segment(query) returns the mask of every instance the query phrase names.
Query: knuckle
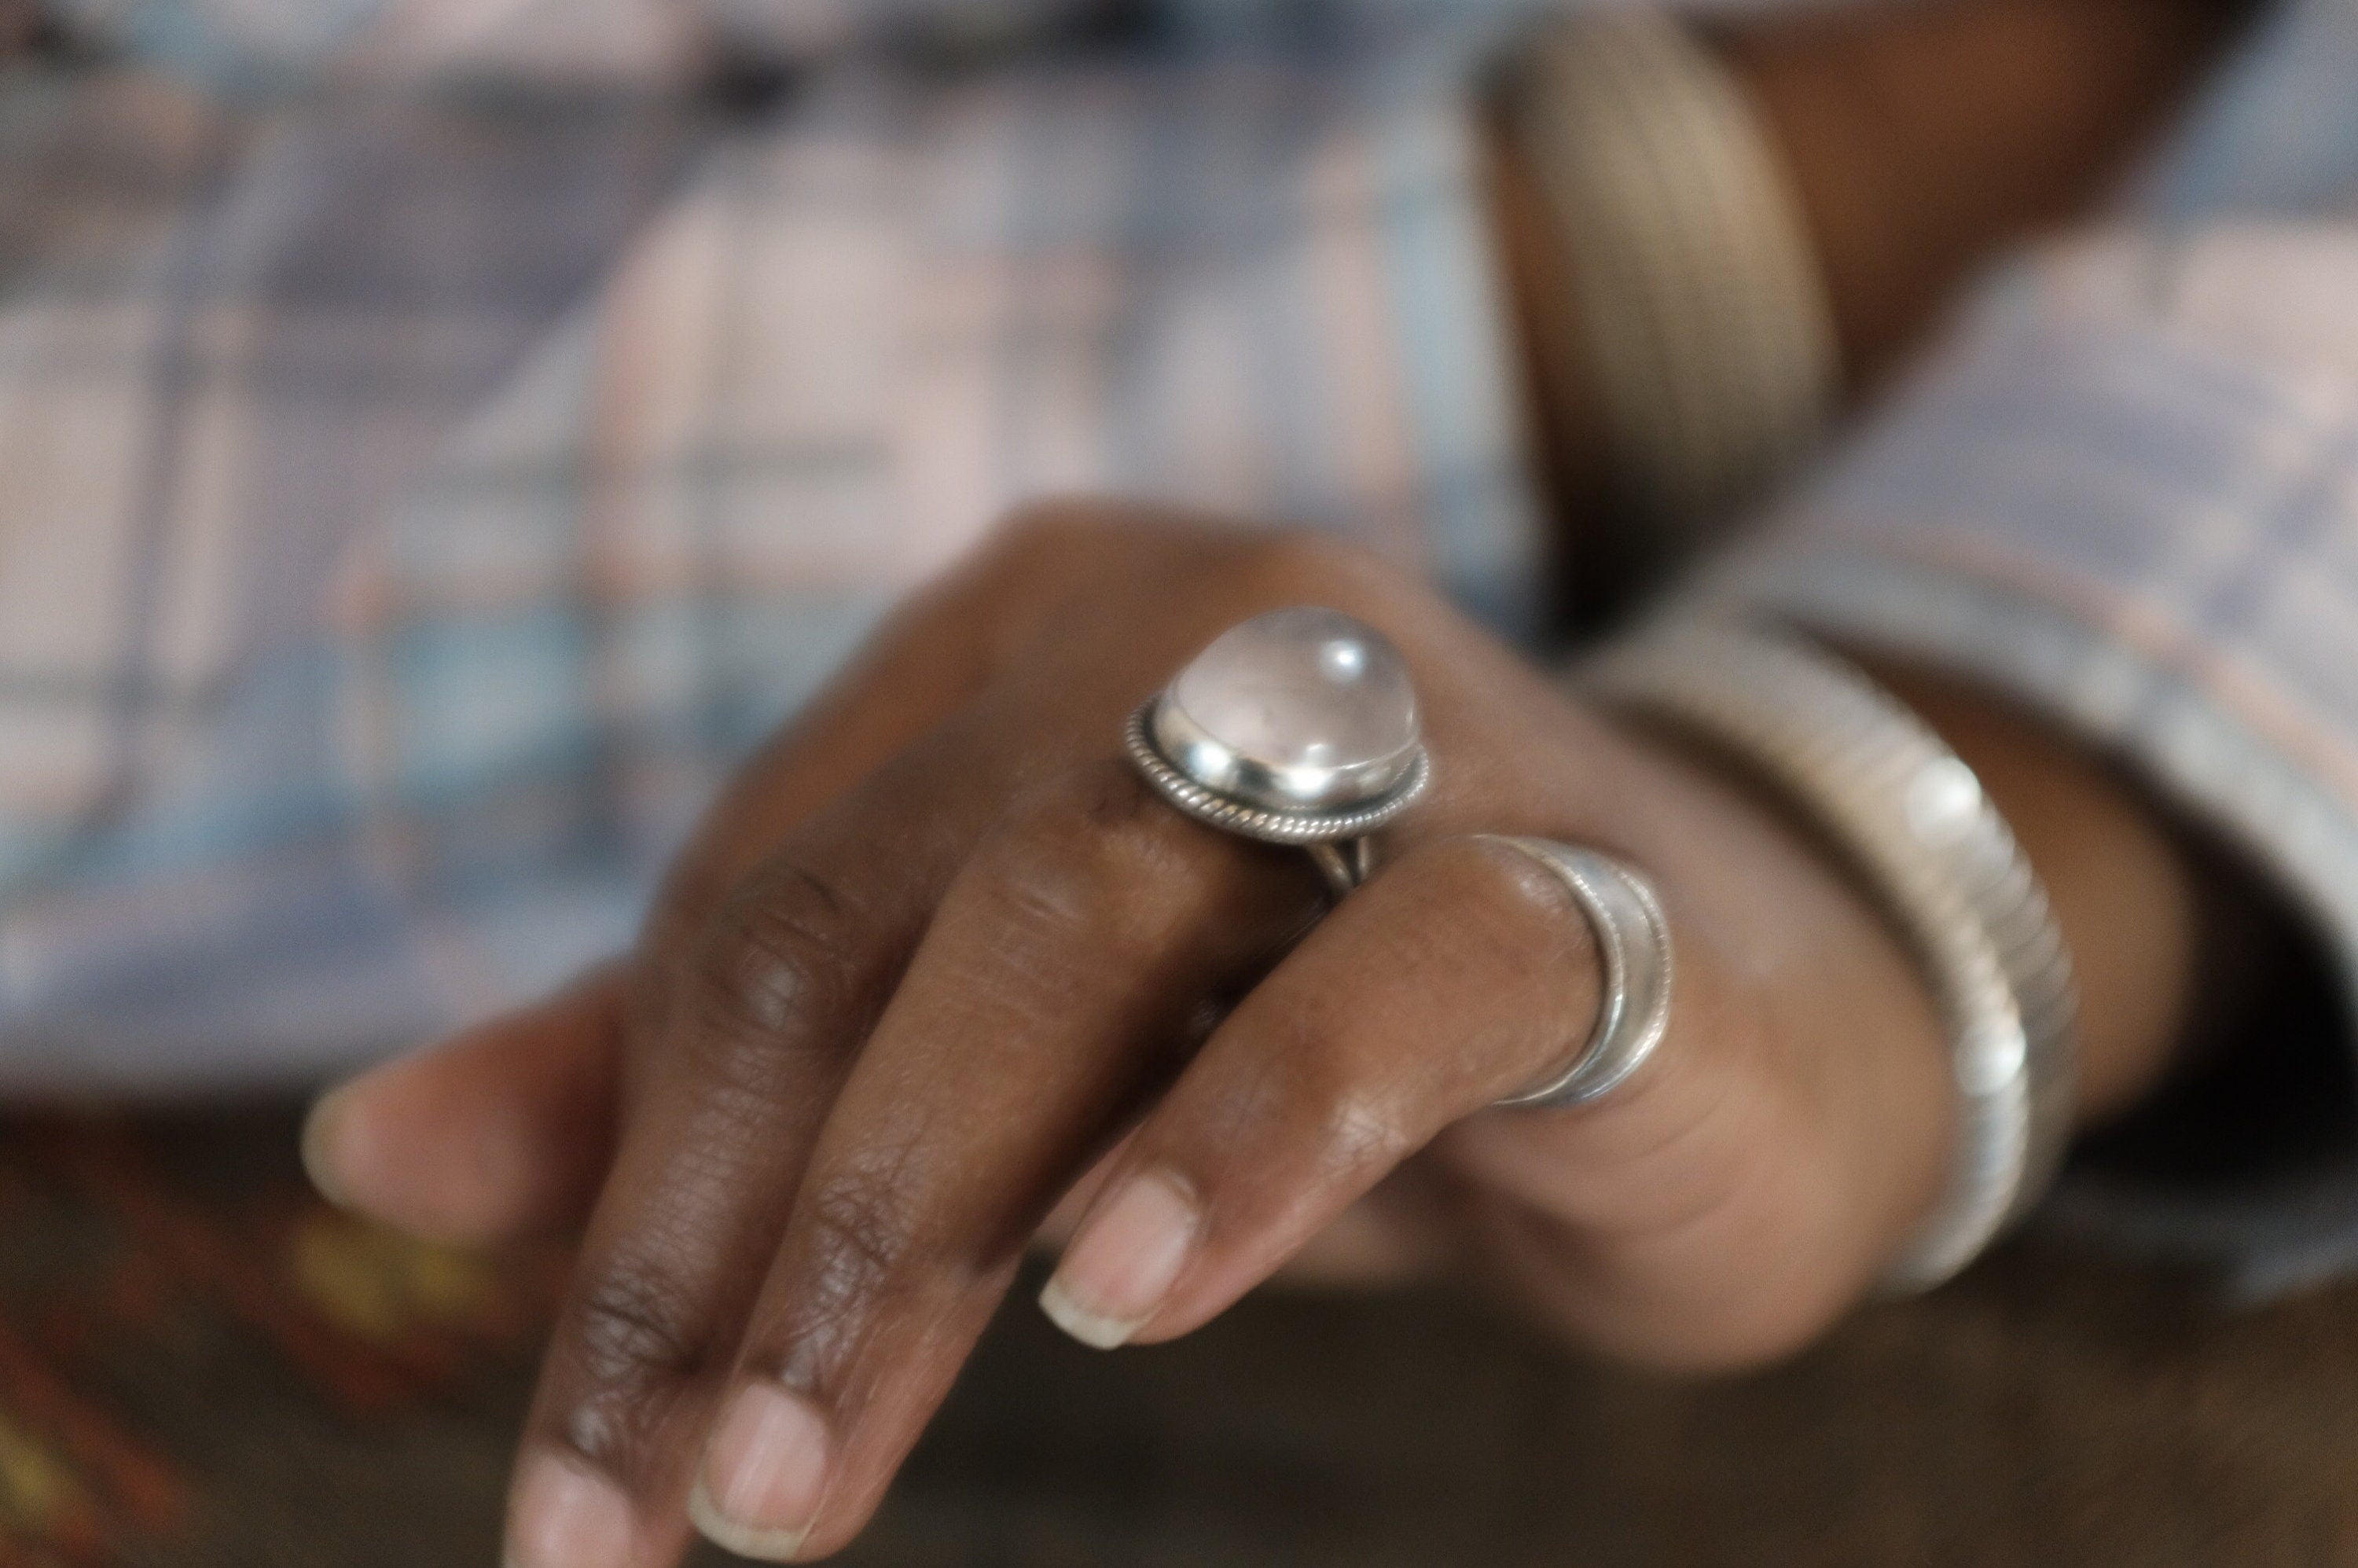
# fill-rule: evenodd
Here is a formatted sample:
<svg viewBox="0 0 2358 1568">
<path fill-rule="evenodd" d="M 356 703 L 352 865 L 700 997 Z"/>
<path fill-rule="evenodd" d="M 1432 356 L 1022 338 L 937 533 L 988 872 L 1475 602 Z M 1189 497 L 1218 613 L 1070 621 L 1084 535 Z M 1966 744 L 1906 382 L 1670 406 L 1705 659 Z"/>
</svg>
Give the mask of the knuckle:
<svg viewBox="0 0 2358 1568">
<path fill-rule="evenodd" d="M 1409 1108 L 1395 1087 L 1371 1077 L 1364 1054 L 1347 1033 L 1331 1027 L 1304 1037 L 1289 1060 L 1280 1123 L 1289 1130 L 1300 1127 L 1329 1163 L 1354 1163 L 1398 1157 L 1411 1144 Z"/>
<path fill-rule="evenodd" d="M 991 539 L 966 577 L 970 587 L 999 599 L 1036 597 L 1044 584 L 1065 589 L 1135 570 L 1143 557 L 1164 559 L 1202 531 L 1173 517 L 1139 505 L 1078 498 L 1047 499 L 1031 503 L 1008 514 L 994 529 Z"/>
<path fill-rule="evenodd" d="M 706 1377 L 717 1364 L 719 1344 L 693 1289 L 662 1260 L 642 1256 L 625 1256 L 608 1261 L 577 1291 L 568 1314 L 566 1340 L 579 1390 L 561 1422 L 567 1442 L 594 1462 L 624 1473 L 635 1467 L 664 1408 L 677 1390 Z"/>
<path fill-rule="evenodd" d="M 1160 798 L 1127 762 L 1109 756 L 1086 762 L 1062 773 L 1052 785 L 1030 802 L 1019 820 L 1029 836 L 1053 845 L 1103 839 L 1129 847 L 1160 843 L 1169 837 L 1161 830 L 1169 820 Z"/>
<path fill-rule="evenodd" d="M 708 1033 L 730 1044 L 780 1041 L 814 1021 L 841 1016 L 857 1005 L 860 992 L 862 926 L 851 905 L 827 881 L 798 866 L 779 867 L 720 901 L 703 943 L 697 979 L 705 1022 L 716 1027 Z"/>
<path fill-rule="evenodd" d="M 1164 935 L 1157 922 L 1142 918 L 1170 903 L 1154 890 L 1166 890 L 1183 860 L 1184 819 L 1163 806 L 1126 763 L 1108 759 L 1075 769 L 1026 806 L 981 854 L 986 895 L 1013 929 L 1054 937 L 1087 933 L 1098 945 L 1161 942 Z"/>
<path fill-rule="evenodd" d="M 1217 587 L 1223 597 L 1282 605 L 1311 599 L 1349 605 L 1382 604 L 1400 593 L 1407 577 L 1379 556 L 1329 535 L 1304 528 L 1275 528 L 1141 506 L 1073 499 L 1050 499 L 1025 506 L 1006 517 L 971 574 L 978 584 L 1024 583 L 1126 561 L 1134 570 L 1141 557 L 1159 564 L 1171 582 Z"/>
<path fill-rule="evenodd" d="M 856 1172 L 836 1175 L 824 1183 L 814 1195 L 807 1214 L 815 1256 L 837 1266 L 848 1280 L 873 1283 L 888 1276 L 903 1260 L 914 1232 L 912 1206 L 903 1186 L 888 1174 Z"/>
<path fill-rule="evenodd" d="M 604 1385 L 668 1380 L 696 1373 L 708 1360 L 708 1339 L 694 1310 L 694 1292 L 667 1266 L 648 1259 L 625 1257 L 608 1263 L 588 1282 L 576 1302 L 572 1327 L 581 1368 L 592 1381 Z"/>
<path fill-rule="evenodd" d="M 1338 1171 L 1392 1165 L 1408 1153 L 1417 1140 L 1412 1136 L 1409 1120 L 1398 1098 L 1354 1078 L 1333 1086 L 1311 1102 L 1310 1124 L 1322 1163 Z"/>
<path fill-rule="evenodd" d="M 1636 1346 L 1639 1358 L 1666 1370 L 1688 1374 L 1716 1375 L 1743 1374 L 1768 1368 L 1796 1356 L 1824 1336 L 1855 1303 L 1858 1287 L 1846 1274 L 1814 1268 L 1817 1259 L 1803 1254 L 1799 1262 L 1759 1270 L 1744 1291 L 1690 1296 L 1683 1303 L 1674 1338 Z"/>
<path fill-rule="evenodd" d="M 798 1219 L 796 1315 L 806 1324 L 824 1326 L 827 1336 L 839 1343 L 856 1336 L 856 1325 L 879 1302 L 888 1298 L 907 1268 L 920 1238 L 916 1199 L 891 1169 L 854 1169 L 825 1177 L 809 1192 Z"/>
<path fill-rule="evenodd" d="M 1221 1129 L 1219 1141 L 1259 1160 L 1301 1159 L 1337 1171 L 1395 1162 L 1419 1141 L 1415 1096 L 1404 1083 L 1388 1077 L 1371 1063 L 1361 1037 L 1327 1010 L 1311 1005 L 1268 1016 L 1271 1033 L 1253 1069 L 1238 1076 L 1220 1102 L 1209 1108 L 1209 1125 Z"/>
<path fill-rule="evenodd" d="M 1020 505 L 1006 515 L 996 529 L 985 559 L 1004 570 L 1020 572 L 1095 557 L 1113 547 L 1143 544 L 1155 551 L 1214 544 L 1235 534 L 1235 526 L 1204 516 L 1137 502 L 1075 495 L 1044 497 Z"/>
</svg>

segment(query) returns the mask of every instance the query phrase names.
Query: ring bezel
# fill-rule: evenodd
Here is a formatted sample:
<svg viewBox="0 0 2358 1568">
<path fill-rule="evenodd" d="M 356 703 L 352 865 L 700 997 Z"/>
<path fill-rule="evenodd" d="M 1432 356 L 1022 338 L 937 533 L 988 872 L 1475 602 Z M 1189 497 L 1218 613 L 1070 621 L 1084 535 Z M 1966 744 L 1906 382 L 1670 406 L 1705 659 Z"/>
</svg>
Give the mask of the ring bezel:
<svg viewBox="0 0 2358 1568">
<path fill-rule="evenodd" d="M 1368 761 L 1336 765 L 1277 766 L 1238 752 L 1203 729 L 1184 708 L 1170 687 L 1150 704 L 1145 728 L 1159 755 L 1198 786 L 1245 806 L 1287 814 L 1337 812 L 1385 799 L 1407 779 L 1422 747 L 1412 724 L 1410 739 L 1395 752 Z"/>
<path fill-rule="evenodd" d="M 1431 763 L 1425 748 L 1419 743 L 1403 776 L 1387 793 L 1353 806 L 1323 809 L 1277 809 L 1228 794 L 1199 782 L 1162 752 L 1156 741 L 1156 715 L 1166 697 L 1159 694 L 1134 709 L 1125 728 L 1125 749 L 1130 761 L 1156 791 L 1180 810 L 1213 827 L 1270 843 L 1301 846 L 1361 838 L 1393 819 L 1422 795 L 1431 780 Z"/>
</svg>

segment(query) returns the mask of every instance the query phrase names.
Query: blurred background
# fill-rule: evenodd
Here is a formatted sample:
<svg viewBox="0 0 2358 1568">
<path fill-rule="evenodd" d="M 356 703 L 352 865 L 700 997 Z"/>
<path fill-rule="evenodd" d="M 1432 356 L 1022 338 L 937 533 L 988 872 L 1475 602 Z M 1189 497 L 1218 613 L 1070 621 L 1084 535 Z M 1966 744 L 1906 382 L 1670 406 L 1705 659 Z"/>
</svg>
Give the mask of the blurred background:
<svg viewBox="0 0 2358 1568">
<path fill-rule="evenodd" d="M 1674 514 L 1683 551 L 1771 497 L 1963 311 L 2136 290 L 2147 254 L 2008 257 L 2074 223 L 2174 235 L 2223 211 L 2264 226 L 2324 209 L 2345 232 L 2358 139 L 2358 6 L 2348 0 L 1961 0 L 1704 8 L 1697 35 L 1740 73 L 1793 165 L 1830 295 L 1797 422 L 1676 506 L 1638 492 L 1551 345 L 1565 295 L 1497 103 L 1496 63 L 1549 7 L 1537 0 L 968 4 L 808 0 L 0 0 L 0 1566 L 402 1568 L 493 1561 L 512 1444 L 568 1262 L 564 1240 L 475 1254 L 406 1241 L 313 1196 L 296 1155 L 302 1097 L 330 1078 L 544 988 L 628 942 L 658 871 L 718 784 L 893 604 L 1039 493 L 1093 489 L 1326 528 L 1426 573 L 1497 632 L 1544 651 L 1610 622 L 1667 565 L 1628 528 Z M 2270 1287 L 2036 1231 L 1925 1300 L 1871 1306 L 1790 1366 L 1697 1384 L 1600 1367 L 1463 1293 L 1262 1293 L 1178 1346 L 1101 1357 L 1057 1336 L 1021 1286 L 872 1530 L 841 1560 L 878 1564 L 2316 1564 L 2358 1561 L 2358 1286 L 2330 1281 L 2351 1250 L 2345 1190 L 2289 1217 Z M 2265 1174 L 2353 1140 L 2344 1044 L 2317 1011 L 2244 1019 L 2278 1093 L 2263 1108 L 2205 1078 L 2178 1097 L 2233 1136 L 2140 1147 L 2175 1171 L 2215 1174 L 2223 1140 Z M 2358 276 L 2340 251 L 2296 276 L 2351 365 Z M 2280 944 L 2302 996 L 2331 992 L 2331 941 L 2306 929 Z M 2303 917 L 2350 893 L 2268 838 Z M 2252 791 L 2255 816 L 2311 825 L 2310 797 Z M 2195 288 L 2195 325 L 2256 327 Z M 2313 685 L 2347 697 L 2347 662 L 2325 656 Z M 2188 597 L 2241 604 L 2195 566 Z"/>
<path fill-rule="evenodd" d="M 1791 1366 L 1728 1382 L 1679 1383 L 1587 1365 L 1509 1316 L 1445 1292 L 1368 1298 L 1264 1292 L 1182 1344 L 1107 1357 L 1065 1339 L 1018 1289 L 871 1532 L 839 1560 L 862 1565 L 1746 1564 L 2305 1564 L 2358 1561 L 2358 1291 L 2338 1287 L 2258 1310 L 2235 1310 L 2194 1280 L 2123 1266 L 2052 1241 L 2013 1244 L 1953 1287 L 1917 1303 L 1871 1308 Z M 0 1139 L 0 1516 L 16 1563 L 385 1568 L 492 1561 L 511 1449 L 564 1260 L 557 1249 L 492 1260 L 419 1247 L 339 1215 L 308 1194 L 293 1157 L 294 1106 L 143 1119 L 15 1118 Z"/>
</svg>

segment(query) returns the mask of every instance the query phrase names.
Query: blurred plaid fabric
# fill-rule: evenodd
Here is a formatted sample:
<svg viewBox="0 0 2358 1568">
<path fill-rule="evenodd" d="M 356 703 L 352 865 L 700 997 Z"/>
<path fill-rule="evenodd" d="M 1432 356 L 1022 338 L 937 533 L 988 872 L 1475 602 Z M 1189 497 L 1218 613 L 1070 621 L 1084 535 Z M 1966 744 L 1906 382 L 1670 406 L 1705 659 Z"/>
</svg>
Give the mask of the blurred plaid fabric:
<svg viewBox="0 0 2358 1568">
<path fill-rule="evenodd" d="M 1426 572 L 1509 635 L 1536 627 L 1540 538 L 1467 120 L 1466 82 L 1518 1 L 1014 5 L 362 0 L 287 10 L 239 0 L 70 0 L 59 45 L 0 72 L 0 1085 L 156 1091 L 330 1070 L 532 990 L 624 940 L 664 853 L 736 756 L 815 686 L 891 600 L 964 551 L 1008 505 L 1047 492 L 1112 491 L 1336 528 Z M 2358 2 L 2306 0 L 2283 11 L 2107 226 L 2009 271 L 1926 374 L 1790 501 L 1726 589 L 1983 672 L 2118 748 L 2272 866 L 2348 948 L 2358 940 L 2358 496 L 2351 195 L 2358 177 Z"/>
<path fill-rule="evenodd" d="M 752 111 L 647 85 L 347 81 L 243 94 L 127 63 L 21 70 L 0 95 L 0 205 L 14 227 L 0 321 L 0 1082 L 141 1087 L 319 1071 L 528 991 L 626 938 L 649 878 L 726 767 L 820 680 L 883 606 L 965 550 L 1011 504 L 1047 491 L 1120 491 L 1334 525 L 1440 577 L 1509 628 L 1531 622 L 1535 541 L 1453 72 L 1439 51 L 1384 48 L 1351 68 L 1313 70 L 1283 52 L 1171 46 L 1055 52 L 979 74 L 858 51 Z"/>
</svg>

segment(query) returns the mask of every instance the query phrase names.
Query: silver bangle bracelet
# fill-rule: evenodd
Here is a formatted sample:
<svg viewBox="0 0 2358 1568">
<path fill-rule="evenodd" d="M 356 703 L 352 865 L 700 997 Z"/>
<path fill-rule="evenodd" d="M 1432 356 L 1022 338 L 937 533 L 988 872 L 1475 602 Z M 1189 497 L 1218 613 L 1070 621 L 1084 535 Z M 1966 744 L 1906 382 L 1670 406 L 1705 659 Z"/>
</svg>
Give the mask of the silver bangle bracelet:
<svg viewBox="0 0 2358 1568">
<path fill-rule="evenodd" d="M 1970 768 L 1920 719 L 1848 664 L 1791 635 L 1748 624 L 1682 618 L 1662 622 L 1609 650 L 1582 673 L 1583 689 L 1686 730 L 1732 753 L 1794 800 L 1851 860 L 1923 964 L 1949 1038 L 1959 1107 L 1957 1152 L 1945 1191 L 1930 1219 L 1885 1277 L 1895 1291 L 1930 1289 L 1967 1264 L 2041 1195 L 2060 1162 L 2070 1127 L 2077 1061 L 2076 1001 L 2066 949 L 2039 881 Z"/>
<path fill-rule="evenodd" d="M 1617 5 L 1563 17 L 1541 27 L 1503 75 L 1502 107 L 1571 265 L 1582 351 L 1606 427 L 1609 476 L 1620 503 L 1658 557 L 1697 544 L 1773 482 L 1813 445 L 1839 391 L 1838 348 L 1821 267 L 1790 179 L 1741 81 L 1675 17 L 1640 7 Z"/>
</svg>

